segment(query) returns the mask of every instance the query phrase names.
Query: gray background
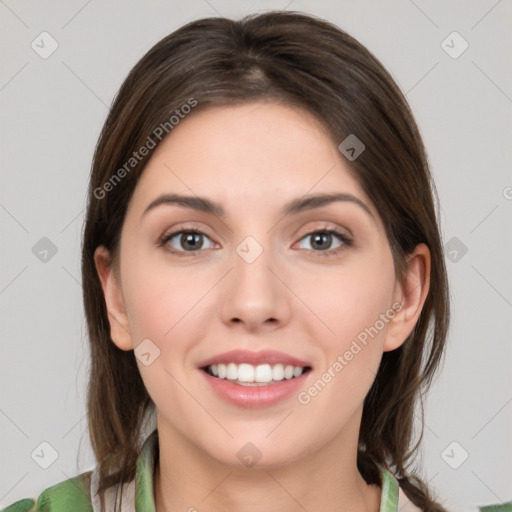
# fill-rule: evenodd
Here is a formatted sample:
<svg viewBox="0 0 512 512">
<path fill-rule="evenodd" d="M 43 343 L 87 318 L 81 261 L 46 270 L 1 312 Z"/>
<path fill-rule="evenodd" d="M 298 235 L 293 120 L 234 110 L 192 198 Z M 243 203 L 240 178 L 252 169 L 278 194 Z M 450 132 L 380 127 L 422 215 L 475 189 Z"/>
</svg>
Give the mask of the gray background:
<svg viewBox="0 0 512 512">
<path fill-rule="evenodd" d="M 426 401 L 426 426 L 421 459 L 422 473 L 453 511 L 474 511 L 477 505 L 512 499 L 512 389 L 511 364 L 512 298 L 511 273 L 512 193 L 511 156 L 512 71 L 510 65 L 512 6 L 510 0 L 432 2 L 419 0 L 371 1 L 239 1 L 209 0 L 133 2 L 85 0 L 33 2 L 0 0 L 1 75 L 0 90 L 2 132 L 0 207 L 0 346 L 0 508 L 24 497 L 35 497 L 45 488 L 95 466 L 88 438 L 84 404 L 88 357 L 81 297 L 79 256 L 86 187 L 94 147 L 110 103 L 129 70 L 154 43 L 183 24 L 197 18 L 218 15 L 233 17 L 265 9 L 299 10 L 325 17 L 358 38 L 384 63 L 407 96 L 421 129 L 440 196 L 443 240 L 450 245 L 447 261 L 452 290 L 453 316 L 445 364 Z M 58 49 L 45 60 L 31 48 L 32 41 L 49 50 L 50 40 L 40 41 L 45 30 L 58 42 Z M 52 241 L 58 252 L 44 254 L 45 237 Z M 453 35 L 441 44 L 455 30 L 470 46 L 459 56 L 464 42 Z M 52 449 L 40 443 L 48 442 L 59 455 L 52 465 Z"/>
</svg>

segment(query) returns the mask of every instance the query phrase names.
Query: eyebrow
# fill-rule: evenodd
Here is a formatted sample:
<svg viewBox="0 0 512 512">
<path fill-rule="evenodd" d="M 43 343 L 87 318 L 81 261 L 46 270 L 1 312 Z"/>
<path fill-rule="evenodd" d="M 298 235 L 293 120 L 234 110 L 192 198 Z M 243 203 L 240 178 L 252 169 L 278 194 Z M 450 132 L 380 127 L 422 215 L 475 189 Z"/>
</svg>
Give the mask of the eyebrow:
<svg viewBox="0 0 512 512">
<path fill-rule="evenodd" d="M 296 214 L 304 211 L 323 207 L 336 202 L 349 202 L 357 205 L 373 218 L 375 218 L 368 206 L 362 201 L 353 195 L 345 193 L 333 193 L 331 194 L 320 194 L 305 196 L 293 200 L 285 204 L 280 212 L 282 216 Z M 220 204 L 204 197 L 194 196 L 188 196 L 176 194 L 162 194 L 150 203 L 144 211 L 142 217 L 150 211 L 162 205 L 176 205 L 207 213 L 215 215 L 219 217 L 225 217 L 225 210 Z"/>
</svg>

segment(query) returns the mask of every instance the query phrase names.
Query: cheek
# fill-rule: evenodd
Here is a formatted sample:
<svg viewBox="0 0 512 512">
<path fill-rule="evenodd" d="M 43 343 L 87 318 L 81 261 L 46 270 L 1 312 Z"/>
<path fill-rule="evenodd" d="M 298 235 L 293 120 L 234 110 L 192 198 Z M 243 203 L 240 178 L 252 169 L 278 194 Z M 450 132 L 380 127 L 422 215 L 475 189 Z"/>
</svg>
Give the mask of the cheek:
<svg viewBox="0 0 512 512">
<path fill-rule="evenodd" d="M 173 266 L 149 259 L 143 264 L 144 259 L 134 257 L 126 266 L 126 273 L 130 278 L 125 287 L 126 292 L 125 296 L 127 313 L 130 321 L 130 329 L 136 345 L 138 340 L 146 338 L 151 339 L 162 348 L 177 330 L 187 330 L 187 326 L 194 325 L 194 318 L 200 310 L 199 305 L 203 296 L 207 293 L 215 281 L 211 275 L 197 268 Z"/>
<path fill-rule="evenodd" d="M 336 297 L 329 307 L 332 329 L 337 333 L 330 338 L 334 341 L 324 348 L 328 356 L 327 367 L 330 373 L 338 376 L 332 389 L 347 401 L 354 400 L 355 404 L 363 400 L 372 384 L 380 364 L 387 327 L 395 313 L 392 307 L 392 295 L 394 287 L 394 269 L 391 254 L 384 251 L 378 257 L 362 265 L 352 267 L 350 272 L 331 285 L 330 292 L 332 297 Z"/>
<path fill-rule="evenodd" d="M 363 258 L 358 262 L 328 273 L 322 276 L 317 275 L 303 281 L 303 296 L 307 297 L 305 303 L 307 307 L 309 318 L 316 318 L 315 332 L 324 334 L 318 337 L 318 341 L 325 340 L 327 347 L 331 346 L 341 349 L 348 344 L 361 333 L 365 332 L 377 323 L 378 330 L 385 332 L 385 327 L 379 319 L 389 310 L 394 286 L 394 274 L 392 258 L 384 252 L 381 256 L 367 261 Z M 311 311 L 316 314 L 311 316 Z"/>
<path fill-rule="evenodd" d="M 371 257 L 354 260 L 351 264 L 316 281 L 306 281 L 303 290 L 310 289 L 308 306 L 317 316 L 308 316 L 304 328 L 308 330 L 323 354 L 319 371 L 319 378 L 311 388 L 305 390 L 302 403 L 308 403 L 314 399 L 315 407 L 328 407 L 334 403 L 344 404 L 344 409 L 336 409 L 332 416 L 341 421 L 362 403 L 373 382 L 381 361 L 386 330 L 389 322 L 394 317 L 394 312 L 391 308 L 394 285 L 394 269 L 391 254 L 383 250 Z"/>
<path fill-rule="evenodd" d="M 142 264 L 142 260 L 134 257 L 131 265 L 126 264 L 126 273 L 130 278 L 125 287 L 126 293 L 126 303 L 132 337 L 135 347 L 143 340 L 149 339 L 158 348 L 150 348 L 150 353 L 158 355 L 150 365 L 144 365 L 139 359 L 137 362 L 141 376 L 150 395 L 159 408 L 170 402 L 180 404 L 184 399 L 174 378 L 181 382 L 184 374 L 183 362 L 198 325 L 205 325 L 205 322 L 195 322 L 194 317 L 197 313 L 198 302 L 208 289 L 207 283 L 194 272 L 192 279 L 190 270 L 183 268 L 172 268 L 168 265 L 158 265 L 149 260 L 147 264 Z"/>
</svg>

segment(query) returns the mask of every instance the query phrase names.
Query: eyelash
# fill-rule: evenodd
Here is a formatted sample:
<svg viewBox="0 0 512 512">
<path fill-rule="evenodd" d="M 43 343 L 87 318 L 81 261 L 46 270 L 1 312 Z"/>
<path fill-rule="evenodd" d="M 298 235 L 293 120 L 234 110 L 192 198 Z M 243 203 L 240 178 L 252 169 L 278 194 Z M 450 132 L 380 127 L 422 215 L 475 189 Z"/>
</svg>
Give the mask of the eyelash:
<svg viewBox="0 0 512 512">
<path fill-rule="evenodd" d="M 316 251 L 312 249 L 306 249 L 314 254 L 315 257 L 326 257 L 335 256 L 340 252 L 353 245 L 353 240 L 346 235 L 333 228 L 323 228 L 305 234 L 300 240 L 316 234 L 331 234 L 337 236 L 343 244 L 338 248 L 321 251 Z M 186 233 L 188 234 L 193 233 L 202 235 L 208 238 L 211 238 L 201 231 L 195 228 L 183 228 L 164 235 L 160 240 L 158 245 L 168 251 L 181 257 L 185 257 L 190 256 L 194 257 L 199 255 L 202 250 L 194 251 L 179 251 L 168 247 L 167 245 L 169 241 L 177 235 Z"/>
</svg>

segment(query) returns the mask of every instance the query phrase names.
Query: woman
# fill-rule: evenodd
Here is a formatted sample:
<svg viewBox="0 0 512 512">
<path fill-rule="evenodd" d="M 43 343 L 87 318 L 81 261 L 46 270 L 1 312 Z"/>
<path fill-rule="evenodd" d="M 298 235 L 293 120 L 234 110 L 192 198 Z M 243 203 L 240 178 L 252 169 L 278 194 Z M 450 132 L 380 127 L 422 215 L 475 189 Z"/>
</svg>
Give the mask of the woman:
<svg viewBox="0 0 512 512">
<path fill-rule="evenodd" d="M 22 500 L 5 510 L 124 510 L 131 511 L 302 510 L 441 511 L 446 510 L 409 467 L 421 438 L 412 446 L 413 413 L 442 359 L 449 319 L 449 293 L 434 202 L 435 191 L 422 142 L 406 100 L 386 70 L 361 44 L 329 22 L 298 13 L 271 12 L 234 21 L 208 18 L 189 23 L 155 45 L 129 73 L 114 102 L 96 147 L 91 177 L 82 258 L 84 301 L 91 345 L 91 370 L 88 394 L 88 417 L 91 442 L 98 462 L 97 468 L 45 490 L 37 500 Z"/>
</svg>

